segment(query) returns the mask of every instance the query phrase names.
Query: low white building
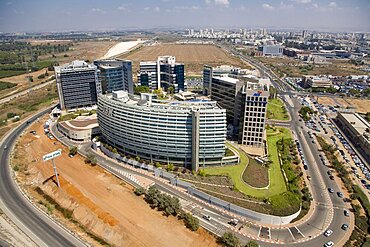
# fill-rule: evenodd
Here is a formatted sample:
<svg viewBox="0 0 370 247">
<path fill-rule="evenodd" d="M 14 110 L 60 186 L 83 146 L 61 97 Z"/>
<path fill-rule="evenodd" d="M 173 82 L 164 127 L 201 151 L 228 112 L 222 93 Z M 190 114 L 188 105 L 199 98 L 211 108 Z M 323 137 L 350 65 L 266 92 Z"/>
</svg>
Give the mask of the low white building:
<svg viewBox="0 0 370 247">
<path fill-rule="evenodd" d="M 58 122 L 57 126 L 58 130 L 68 138 L 71 140 L 79 142 L 86 142 L 91 141 L 92 137 L 101 133 L 98 125 L 97 116 L 95 113 L 94 115 L 88 116 L 80 116 L 75 119 L 61 122 Z"/>
</svg>

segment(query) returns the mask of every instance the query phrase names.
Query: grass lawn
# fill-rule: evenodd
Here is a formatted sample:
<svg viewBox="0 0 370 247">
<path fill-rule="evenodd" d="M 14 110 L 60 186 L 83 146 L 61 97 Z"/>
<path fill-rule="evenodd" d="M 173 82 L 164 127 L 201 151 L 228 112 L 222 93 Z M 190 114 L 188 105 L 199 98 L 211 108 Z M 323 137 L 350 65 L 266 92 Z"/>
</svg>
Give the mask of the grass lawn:
<svg viewBox="0 0 370 247">
<path fill-rule="evenodd" d="M 239 151 L 241 161 L 238 165 L 219 167 L 212 167 L 204 168 L 207 175 L 228 175 L 233 181 L 236 188 L 240 191 L 251 197 L 262 198 L 274 196 L 287 191 L 284 179 L 281 171 L 280 166 L 277 155 L 276 142 L 278 140 L 283 136 L 289 139 L 290 134 L 288 129 L 283 129 L 279 132 L 275 131 L 277 132 L 272 136 L 268 136 L 269 152 L 273 161 L 269 168 L 270 178 L 270 185 L 268 189 L 257 189 L 250 186 L 246 184 L 242 177 L 244 169 L 248 164 L 249 160 L 247 156 L 243 151 Z M 230 143 L 226 145 L 230 147 Z"/>
<path fill-rule="evenodd" d="M 289 117 L 287 112 L 283 103 L 280 99 L 276 98 L 274 99 L 269 99 L 269 101 L 267 107 L 267 117 L 268 119 L 279 120 L 289 120 Z"/>
</svg>

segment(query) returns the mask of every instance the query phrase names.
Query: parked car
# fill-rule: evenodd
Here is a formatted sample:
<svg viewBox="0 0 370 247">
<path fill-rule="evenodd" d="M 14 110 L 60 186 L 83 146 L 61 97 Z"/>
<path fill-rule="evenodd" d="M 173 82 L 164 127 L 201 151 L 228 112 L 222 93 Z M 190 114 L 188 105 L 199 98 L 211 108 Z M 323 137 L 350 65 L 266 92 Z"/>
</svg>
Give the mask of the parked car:
<svg viewBox="0 0 370 247">
<path fill-rule="evenodd" d="M 347 217 L 349 217 L 349 212 L 346 210 L 344 210 L 344 215 Z"/>
<path fill-rule="evenodd" d="M 330 247 L 334 246 L 334 242 L 332 241 L 330 241 L 326 243 L 325 242 L 324 247 Z"/>
<path fill-rule="evenodd" d="M 328 188 L 328 190 L 330 193 L 334 193 L 334 190 L 332 188 Z"/>
<path fill-rule="evenodd" d="M 333 231 L 330 229 L 329 229 L 325 231 L 324 234 L 327 238 L 328 237 L 333 234 Z"/>
<path fill-rule="evenodd" d="M 349 227 L 348 224 L 344 224 L 340 227 L 344 230 L 347 231 L 348 227 Z"/>
<path fill-rule="evenodd" d="M 343 193 L 341 192 L 337 192 L 338 197 L 343 198 Z"/>
</svg>

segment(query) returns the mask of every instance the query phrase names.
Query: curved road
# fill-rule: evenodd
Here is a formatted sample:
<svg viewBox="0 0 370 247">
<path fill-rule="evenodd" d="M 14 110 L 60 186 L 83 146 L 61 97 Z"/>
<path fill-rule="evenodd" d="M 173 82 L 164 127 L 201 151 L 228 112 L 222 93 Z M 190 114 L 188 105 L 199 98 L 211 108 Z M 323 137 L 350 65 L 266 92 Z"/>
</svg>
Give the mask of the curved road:
<svg viewBox="0 0 370 247">
<path fill-rule="evenodd" d="M 25 130 L 28 125 L 27 123 L 34 121 L 39 117 L 48 112 L 51 108 L 38 113 L 14 129 L 10 134 L 6 136 L 0 144 L 0 199 L 3 206 L 4 204 L 4 212 L 32 239 L 40 246 L 87 246 L 76 238 L 37 209 L 22 195 L 10 174 L 9 158 L 11 150 L 18 136 Z"/>
</svg>

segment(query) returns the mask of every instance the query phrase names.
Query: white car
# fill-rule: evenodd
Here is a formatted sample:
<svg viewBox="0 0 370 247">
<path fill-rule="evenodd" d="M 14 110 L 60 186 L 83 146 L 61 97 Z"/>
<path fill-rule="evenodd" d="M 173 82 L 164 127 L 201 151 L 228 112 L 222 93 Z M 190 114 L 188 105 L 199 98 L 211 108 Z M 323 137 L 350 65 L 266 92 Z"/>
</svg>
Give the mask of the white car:
<svg viewBox="0 0 370 247">
<path fill-rule="evenodd" d="M 333 231 L 330 229 L 329 229 L 325 231 L 324 235 L 327 237 L 330 237 L 328 236 L 332 235 Z"/>
<path fill-rule="evenodd" d="M 330 241 L 326 243 L 325 242 L 324 247 L 330 247 L 334 246 L 334 242 L 332 241 Z"/>
</svg>

